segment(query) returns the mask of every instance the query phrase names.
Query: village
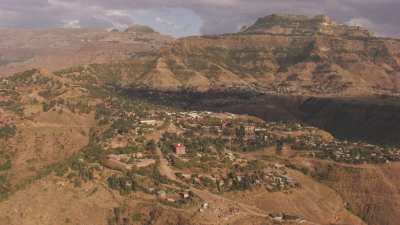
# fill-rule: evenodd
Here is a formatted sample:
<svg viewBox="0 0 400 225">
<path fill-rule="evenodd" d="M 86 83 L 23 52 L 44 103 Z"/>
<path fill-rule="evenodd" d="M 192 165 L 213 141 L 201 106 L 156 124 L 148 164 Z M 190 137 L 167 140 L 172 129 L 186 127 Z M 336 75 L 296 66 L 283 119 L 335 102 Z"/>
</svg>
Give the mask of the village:
<svg viewBox="0 0 400 225">
<path fill-rule="evenodd" d="M 198 212 L 205 213 L 214 206 L 201 197 L 201 190 L 207 190 L 212 195 L 223 196 L 227 193 L 233 193 L 247 191 L 263 191 L 269 193 L 282 193 L 290 195 L 294 191 L 302 189 L 302 185 L 288 173 L 288 165 L 274 161 L 266 161 L 259 157 L 251 157 L 259 155 L 278 157 L 297 157 L 326 159 L 349 164 L 374 163 L 387 163 L 391 161 L 400 161 L 399 149 L 388 149 L 370 144 L 342 141 L 337 140 L 330 135 L 315 128 L 298 123 L 272 122 L 267 123 L 255 117 L 227 113 L 170 111 L 164 110 L 139 112 L 131 111 L 108 113 L 103 108 L 97 119 L 103 124 L 107 115 L 112 123 L 100 131 L 99 144 L 106 152 L 99 164 L 108 170 L 106 180 L 110 188 L 117 190 L 123 195 L 139 191 L 149 194 L 165 205 L 181 208 L 197 208 Z M 269 216 L 281 222 L 288 218 L 298 220 L 284 214 Z M 236 210 L 224 209 L 224 219 L 237 214 Z M 124 118 L 125 123 L 120 121 Z"/>
<path fill-rule="evenodd" d="M 105 149 L 118 149 L 133 145 L 143 144 L 147 141 L 153 141 L 151 148 L 160 148 L 170 165 L 178 170 L 184 171 L 186 167 L 198 175 L 205 171 L 209 172 L 214 169 L 230 167 L 244 167 L 249 161 L 240 156 L 243 152 L 272 151 L 278 154 L 289 151 L 293 155 L 310 158 L 328 159 L 333 161 L 352 164 L 373 163 L 387 163 L 393 161 L 400 161 L 400 149 L 394 148 L 385 148 L 380 146 L 357 142 L 342 141 L 326 136 L 315 128 L 296 123 L 274 122 L 266 123 L 256 118 L 246 117 L 228 113 L 196 112 L 172 112 L 158 111 L 149 113 L 143 118 L 131 113 L 132 129 L 128 129 L 128 135 L 118 135 L 103 142 Z M 132 154 L 125 154 L 119 155 L 111 154 L 107 156 L 107 165 L 112 165 L 122 171 L 129 171 L 133 165 L 140 168 L 155 164 L 157 156 L 153 155 L 146 157 L 146 153 L 138 151 Z M 181 172 L 183 178 L 188 179 L 197 178 L 192 182 L 196 183 L 201 178 Z M 209 178 L 214 183 L 223 183 L 224 177 Z M 228 171 L 219 170 L 217 174 Z M 256 178 L 255 183 L 261 182 Z"/>
<path fill-rule="evenodd" d="M 332 160 L 337 162 L 353 164 L 379 164 L 400 161 L 400 149 L 392 147 L 383 147 L 361 142 L 354 142 L 334 140 L 327 142 L 322 140 L 317 137 L 308 136 L 303 136 L 294 138 L 292 148 L 300 152 L 303 156 L 307 157 Z"/>
<path fill-rule="evenodd" d="M 290 158 L 321 159 L 350 164 L 382 164 L 400 160 L 400 150 L 396 148 L 386 148 L 365 143 L 338 140 L 325 132 L 313 127 L 293 122 L 266 122 L 253 116 L 219 112 L 201 111 L 188 111 L 157 107 L 153 108 L 142 102 L 132 103 L 110 96 L 101 104 L 75 107 L 76 112 L 88 114 L 93 108 L 97 125 L 91 132 L 89 145 L 65 169 L 56 168 L 56 174 L 63 176 L 77 187 L 90 180 L 103 182 L 112 190 L 124 197 L 139 194 L 153 200 L 166 207 L 171 207 L 183 210 L 192 210 L 200 214 L 211 214 L 222 220 L 228 220 L 241 215 L 247 206 L 241 206 L 227 196 L 243 193 L 277 194 L 290 196 L 302 191 L 303 187 L 302 182 L 293 175 L 293 169 L 286 159 Z M 302 222 L 303 218 L 283 212 L 278 212 L 264 215 L 277 224 L 296 224 Z M 0 114 L 0 135 L 5 132 L 15 134 L 17 128 L 12 126 L 15 122 L 8 110 Z M 10 168 L 9 155 L 0 155 L 0 168 Z M 60 108 L 69 107 L 68 102 L 57 102 L 45 109 L 53 111 Z M 234 202 L 227 206 L 217 204 L 219 198 Z"/>
</svg>

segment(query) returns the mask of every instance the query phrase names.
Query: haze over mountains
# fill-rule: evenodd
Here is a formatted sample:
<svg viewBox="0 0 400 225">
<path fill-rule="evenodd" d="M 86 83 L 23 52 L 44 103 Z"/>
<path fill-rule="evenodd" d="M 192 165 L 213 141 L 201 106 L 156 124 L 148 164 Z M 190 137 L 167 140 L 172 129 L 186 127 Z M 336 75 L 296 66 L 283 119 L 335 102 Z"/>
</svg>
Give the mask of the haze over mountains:
<svg viewBox="0 0 400 225">
<path fill-rule="evenodd" d="M 145 52 L 155 51 L 164 46 L 173 40 L 171 37 L 154 32 L 151 28 L 143 26 L 133 25 L 124 32 L 108 31 L 104 29 L 29 29 L 0 29 L 0 75 L 4 76 L 34 68 L 45 68 L 51 71 L 67 68 L 72 66 L 95 63 L 103 63 L 127 59 L 137 54 Z"/>
<path fill-rule="evenodd" d="M 139 61 L 136 67 L 148 67 L 145 74 L 130 74 L 130 85 L 164 91 L 182 89 L 190 89 L 202 91 L 224 88 L 238 88 L 269 92 L 305 95 L 361 95 L 385 92 L 399 92 L 400 44 L 397 39 L 378 38 L 365 29 L 335 23 L 325 16 L 317 16 L 313 18 L 301 16 L 272 15 L 257 20 L 255 24 L 245 28 L 239 33 L 222 35 L 183 38 L 173 42 L 172 38 L 161 35 L 146 27 L 132 27 L 125 32 L 111 32 L 99 30 L 82 29 L 34 30 L 30 31 L 20 30 L 1 30 L 1 75 L 7 75 L 33 68 L 45 68 L 52 71 L 78 65 L 114 62 L 132 59 Z M 140 56 L 144 53 L 153 53 L 144 58 Z"/>
</svg>

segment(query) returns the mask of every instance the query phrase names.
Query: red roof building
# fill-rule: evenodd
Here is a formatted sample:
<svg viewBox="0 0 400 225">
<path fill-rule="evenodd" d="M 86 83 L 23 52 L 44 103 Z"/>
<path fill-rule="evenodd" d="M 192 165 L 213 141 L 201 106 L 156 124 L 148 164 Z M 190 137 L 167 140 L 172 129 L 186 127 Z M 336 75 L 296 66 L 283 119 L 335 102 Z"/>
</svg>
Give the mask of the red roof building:
<svg viewBox="0 0 400 225">
<path fill-rule="evenodd" d="M 174 153 L 178 155 L 182 155 L 186 154 L 186 149 L 185 145 L 184 145 L 180 143 L 173 145 Z"/>
</svg>

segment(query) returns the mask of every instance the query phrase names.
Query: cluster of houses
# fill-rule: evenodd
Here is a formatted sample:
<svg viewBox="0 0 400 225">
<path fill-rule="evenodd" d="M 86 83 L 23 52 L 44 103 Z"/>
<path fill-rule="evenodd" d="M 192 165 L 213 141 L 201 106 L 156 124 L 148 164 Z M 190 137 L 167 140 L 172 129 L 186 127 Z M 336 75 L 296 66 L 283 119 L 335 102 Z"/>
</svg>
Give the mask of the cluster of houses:
<svg viewBox="0 0 400 225">
<path fill-rule="evenodd" d="M 304 219 L 298 216 L 280 212 L 281 213 L 271 213 L 268 215 L 271 220 L 276 223 L 279 224 L 302 224 L 306 222 Z"/>
<path fill-rule="evenodd" d="M 172 122 L 183 131 L 195 131 L 204 135 L 208 134 L 233 139 L 237 134 L 237 130 L 240 126 L 244 132 L 244 141 L 256 139 L 255 137 L 263 137 L 264 144 L 273 144 L 289 136 L 294 139 L 294 143 L 287 143 L 297 150 L 302 150 L 302 154 L 311 157 L 334 160 L 339 162 L 352 163 L 384 163 L 390 161 L 400 161 L 400 149 L 390 148 L 385 148 L 373 145 L 369 145 L 364 143 L 353 143 L 333 140 L 331 141 L 323 140 L 317 135 L 312 135 L 312 127 L 308 127 L 297 123 L 286 123 L 282 122 L 260 123 L 235 119 L 239 118 L 233 114 L 227 114 L 219 117 L 210 112 L 199 112 L 195 111 L 185 112 L 171 112 L 155 111 L 148 114 L 145 119 L 139 119 L 139 126 L 135 129 L 147 129 L 151 131 L 157 130 L 161 126 L 167 121 Z M 184 155 L 188 152 L 184 143 L 175 143 L 170 147 L 177 156 Z M 294 136 L 289 134 L 298 131 L 306 133 L 306 135 Z M 213 118 L 208 125 L 207 122 L 209 118 Z"/>
<path fill-rule="evenodd" d="M 173 191 L 168 192 L 164 190 L 159 190 L 155 192 L 158 199 L 162 201 L 169 202 L 167 203 L 183 204 L 188 201 L 192 200 L 195 196 L 193 192 L 189 190 L 185 190 Z"/>
<path fill-rule="evenodd" d="M 222 174 L 217 175 L 201 174 L 179 173 L 176 174 L 178 178 L 188 183 L 212 189 L 219 192 L 250 189 L 256 187 L 263 187 L 270 192 L 284 192 L 295 188 L 299 188 L 300 184 L 287 174 L 285 166 L 280 164 L 269 165 L 269 166 L 263 170 L 250 172 L 230 172 L 224 175 Z"/>
<path fill-rule="evenodd" d="M 288 132 L 306 128 L 301 125 L 293 123 L 262 123 L 249 120 L 238 120 L 238 116 L 228 113 L 217 115 L 210 112 L 203 112 L 191 111 L 189 112 L 154 112 L 147 116 L 147 118 L 139 121 L 139 126 L 135 129 L 139 129 L 147 131 L 154 131 L 167 121 L 174 123 L 175 126 L 184 131 L 194 131 L 204 135 L 229 136 L 228 138 L 232 138 L 233 136 L 237 135 L 236 130 L 238 128 L 242 128 L 244 132 L 243 140 L 251 140 L 258 136 L 263 136 L 265 140 L 272 141 L 279 138 L 272 135 L 266 135 L 269 134 L 273 134 L 277 132 Z"/>
<path fill-rule="evenodd" d="M 266 185 L 266 189 L 270 192 L 274 192 L 287 191 L 291 189 L 300 187 L 300 184 L 287 174 L 285 165 L 280 164 L 276 163 L 265 172 L 264 178 Z"/>
<path fill-rule="evenodd" d="M 333 140 L 328 142 L 323 140 L 316 136 L 299 136 L 301 137 L 296 137 L 293 145 L 293 149 L 299 150 L 303 152 L 305 156 L 324 159 L 328 159 L 333 160 L 339 162 L 356 164 L 371 163 L 386 163 L 392 161 L 400 161 L 400 149 L 394 148 L 386 148 L 361 142 L 353 142 Z"/>
</svg>

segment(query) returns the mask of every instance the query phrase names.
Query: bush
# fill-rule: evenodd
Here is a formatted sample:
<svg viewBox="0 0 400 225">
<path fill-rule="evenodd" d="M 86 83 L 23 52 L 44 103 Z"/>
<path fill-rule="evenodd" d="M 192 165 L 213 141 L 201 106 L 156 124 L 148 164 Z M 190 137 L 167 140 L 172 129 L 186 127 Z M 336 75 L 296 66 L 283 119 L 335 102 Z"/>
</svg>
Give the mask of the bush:
<svg viewBox="0 0 400 225">
<path fill-rule="evenodd" d="M 6 177 L 4 176 L 0 176 L 0 201 L 3 200 L 8 197 L 8 195 L 10 191 L 10 185 Z"/>
<path fill-rule="evenodd" d="M 136 191 L 136 186 L 133 180 L 128 177 L 124 176 L 118 176 L 114 174 L 107 179 L 108 185 L 111 189 L 118 190 L 122 195 L 124 194 L 128 194 L 134 191 Z"/>
<path fill-rule="evenodd" d="M 3 171 L 11 169 L 12 163 L 10 159 L 8 159 L 3 163 L 2 164 L 0 160 L 0 171 Z"/>
<path fill-rule="evenodd" d="M 136 146 L 127 146 L 129 147 L 117 148 L 115 150 L 114 148 L 113 153 L 118 154 L 129 154 L 139 152 L 143 151 L 142 150 L 140 147 Z"/>
<path fill-rule="evenodd" d="M 56 107 L 57 102 L 56 104 L 56 101 L 52 101 L 48 102 L 43 102 L 42 108 L 43 106 L 43 111 L 46 112 L 50 111 L 55 105 Z"/>
<path fill-rule="evenodd" d="M 15 125 L 7 125 L 5 126 L 0 128 L 0 139 L 7 139 L 12 137 L 15 136 L 16 132 L 16 128 Z"/>
<path fill-rule="evenodd" d="M 146 150 L 151 151 L 155 151 L 157 148 L 157 144 L 154 140 L 150 140 L 146 145 Z"/>
</svg>

